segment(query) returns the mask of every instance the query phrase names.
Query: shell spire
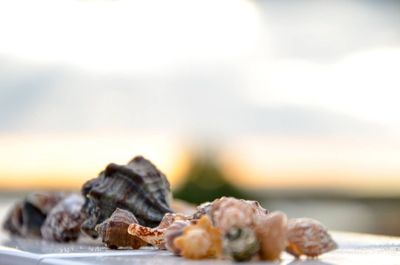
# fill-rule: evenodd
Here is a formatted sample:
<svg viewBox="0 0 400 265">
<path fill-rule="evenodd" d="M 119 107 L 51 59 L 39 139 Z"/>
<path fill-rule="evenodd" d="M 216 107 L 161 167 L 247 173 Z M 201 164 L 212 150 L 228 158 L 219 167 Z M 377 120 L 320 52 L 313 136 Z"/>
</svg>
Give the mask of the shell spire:
<svg viewBox="0 0 400 265">
<path fill-rule="evenodd" d="M 137 219 L 135 217 L 131 212 L 117 208 L 111 216 L 103 222 L 97 225 L 95 229 L 99 234 L 106 246 L 111 249 L 115 249 L 127 247 L 131 247 L 133 249 L 137 249 L 146 244 L 147 243 L 138 238 L 129 234 L 127 230 L 129 224 L 133 223 L 137 223 Z"/>
<path fill-rule="evenodd" d="M 82 189 L 82 193 L 86 199 L 85 203 L 82 208 L 82 212 L 86 219 L 81 227 L 84 232 L 95 239 L 98 235 L 95 229 L 96 225 L 102 222 L 110 216 L 118 208 L 127 210 L 134 214 L 137 219 L 139 224 L 150 227 L 154 227 L 158 225 L 166 213 L 173 212 L 170 207 L 171 194 L 169 182 L 163 173 L 158 170 L 151 162 L 141 156 L 137 156 L 126 165 L 119 165 L 112 163 L 107 166 L 105 170 L 100 173 L 98 177 L 85 183 Z"/>
</svg>

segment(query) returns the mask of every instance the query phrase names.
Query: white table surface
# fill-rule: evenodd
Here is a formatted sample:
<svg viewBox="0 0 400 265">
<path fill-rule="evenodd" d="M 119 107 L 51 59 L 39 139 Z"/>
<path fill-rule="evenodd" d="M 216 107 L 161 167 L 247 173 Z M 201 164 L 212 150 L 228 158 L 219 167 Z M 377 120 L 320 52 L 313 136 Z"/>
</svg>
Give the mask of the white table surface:
<svg viewBox="0 0 400 265">
<path fill-rule="evenodd" d="M 233 264 L 229 261 L 212 260 L 196 261 L 191 261 L 176 257 L 165 251 L 156 250 L 152 248 L 145 248 L 138 250 L 110 250 L 99 244 L 94 244 L 91 242 L 85 242 L 65 244 L 51 243 L 39 240 L 16 238 L 9 238 L 3 234 L 1 238 L 0 255 L 0 264 L 8 265 L 19 264 L 55 264 L 64 265 L 69 264 L 73 265 L 94 264 L 143 265 L 152 264 L 156 265 L 160 264 L 165 265 L 179 264 L 179 265 L 202 264 Z M 308 265 L 315 264 L 393 264 L 400 265 L 400 238 L 350 233 L 336 232 L 332 232 L 332 236 L 339 243 L 339 249 L 321 256 L 319 259 L 311 260 L 296 260 L 287 254 L 283 255 L 281 264 L 289 264 L 293 265 L 300 264 Z M 253 264 L 270 264 L 266 262 L 256 262 Z M 278 264 L 278 262 L 271 264 Z"/>
</svg>

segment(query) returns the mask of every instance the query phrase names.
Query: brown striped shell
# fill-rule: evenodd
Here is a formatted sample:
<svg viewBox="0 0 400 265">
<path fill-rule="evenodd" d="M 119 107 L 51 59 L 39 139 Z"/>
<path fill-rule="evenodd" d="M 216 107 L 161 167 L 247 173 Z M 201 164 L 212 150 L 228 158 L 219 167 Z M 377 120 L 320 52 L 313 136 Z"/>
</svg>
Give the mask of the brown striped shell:
<svg viewBox="0 0 400 265">
<path fill-rule="evenodd" d="M 161 172 L 148 160 L 140 156 L 133 159 L 126 165 L 109 164 L 104 171 L 102 171 L 98 177 L 85 183 L 82 189 L 82 193 L 86 200 L 82 210 L 82 214 L 86 219 L 81 227 L 83 231 L 91 237 L 95 238 L 99 235 L 95 230 L 95 226 L 109 217 L 118 208 L 124 209 L 132 212 L 137 219 L 139 224 L 149 227 L 154 227 L 158 225 L 166 213 L 172 212 L 170 205 L 170 200 L 171 196 L 169 183 L 165 175 Z"/>
<path fill-rule="evenodd" d="M 147 244 L 143 241 L 140 238 L 133 236 L 128 233 L 128 228 L 131 223 L 137 223 L 135 216 L 131 212 L 117 208 L 111 216 L 95 228 L 101 238 L 103 243 L 109 248 L 114 249 L 127 247 L 131 247 L 133 249 L 137 249 Z"/>
</svg>

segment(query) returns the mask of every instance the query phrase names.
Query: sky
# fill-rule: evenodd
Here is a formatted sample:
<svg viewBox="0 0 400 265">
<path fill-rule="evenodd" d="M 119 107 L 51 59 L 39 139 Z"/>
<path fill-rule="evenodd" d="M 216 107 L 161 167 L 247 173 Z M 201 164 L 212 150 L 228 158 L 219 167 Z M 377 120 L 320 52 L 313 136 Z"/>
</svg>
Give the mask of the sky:
<svg viewBox="0 0 400 265">
<path fill-rule="evenodd" d="M 83 180 L 94 176 L 109 162 L 126 163 L 134 154 L 146 154 L 170 175 L 172 182 L 178 184 L 190 159 L 190 150 L 210 145 L 216 148 L 216 158 L 238 185 L 274 187 L 334 187 L 382 193 L 399 191 L 400 185 L 400 105 L 400 80 L 397 73 L 400 68 L 400 3 L 396 1 L 248 1 L 241 0 L 169 1 L 99 1 L 1 0 L 0 5 L 0 161 L 0 187 L 56 186 L 59 181 L 54 176 L 66 176 L 62 186 L 75 187 Z"/>
</svg>

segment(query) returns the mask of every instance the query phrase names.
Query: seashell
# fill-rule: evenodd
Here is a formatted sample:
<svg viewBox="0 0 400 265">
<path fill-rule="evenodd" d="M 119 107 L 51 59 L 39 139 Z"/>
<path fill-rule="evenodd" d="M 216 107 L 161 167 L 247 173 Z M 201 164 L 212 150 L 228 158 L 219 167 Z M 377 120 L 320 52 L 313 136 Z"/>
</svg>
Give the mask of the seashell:
<svg viewBox="0 0 400 265">
<path fill-rule="evenodd" d="M 267 210 L 260 206 L 259 202 L 240 199 L 229 197 L 221 197 L 213 202 L 210 210 L 210 214 L 212 218 L 214 225 L 224 233 L 232 228 L 237 227 L 235 228 L 254 227 L 258 223 L 261 218 L 265 216 L 268 212 Z"/>
<path fill-rule="evenodd" d="M 131 223 L 128 228 L 128 233 L 141 239 L 147 243 L 156 247 L 160 249 L 166 249 L 165 245 L 164 234 L 169 226 L 173 223 L 178 220 L 185 221 L 189 220 L 189 217 L 181 214 L 167 213 L 162 220 L 158 226 L 154 228 L 146 227 L 136 223 Z"/>
<path fill-rule="evenodd" d="M 164 236 L 165 228 L 163 229 L 146 227 L 136 223 L 131 223 L 128 228 L 127 230 L 130 235 L 137 237 L 149 244 L 154 246 L 160 249 L 165 249 L 164 244 Z"/>
<path fill-rule="evenodd" d="M 55 207 L 51 209 L 44 222 L 41 228 L 41 233 L 43 238 L 47 240 L 61 242 L 76 241 L 80 234 L 80 226 L 83 220 L 80 211 L 82 206 L 84 202 L 84 198 L 80 195 L 75 194 L 71 194 L 59 202 Z"/>
<path fill-rule="evenodd" d="M 324 226 L 319 222 L 313 219 L 307 218 L 298 218 L 294 219 L 290 219 L 288 223 L 288 245 L 286 251 L 296 257 L 301 257 L 299 256 L 305 255 L 309 257 L 316 257 L 322 254 L 333 250 L 337 248 L 337 244 L 331 237 Z"/>
<path fill-rule="evenodd" d="M 43 192 L 36 192 L 28 195 L 26 197 L 22 202 L 18 202 L 10 211 L 7 216 L 3 225 L 3 228 L 13 234 L 25 237 L 41 237 L 41 233 L 40 229 L 45 220 L 47 215 L 54 206 L 65 196 L 63 193 Z"/>
<path fill-rule="evenodd" d="M 96 178 L 85 183 L 82 189 L 82 193 L 86 199 L 82 212 L 86 220 L 81 227 L 83 231 L 91 237 L 95 238 L 99 235 L 95 230 L 95 226 L 103 221 L 110 216 L 118 208 L 124 209 L 132 212 L 137 219 L 139 224 L 150 227 L 154 227 L 158 225 L 162 219 L 165 213 L 172 212 L 169 205 L 171 195 L 169 183 L 165 176 L 149 161 L 138 155 L 126 165 L 109 164 L 103 172 Z"/>
<path fill-rule="evenodd" d="M 116 249 L 122 247 L 130 247 L 134 249 L 138 249 L 142 246 L 146 245 L 146 242 L 137 237 L 130 235 L 127 230 L 131 223 L 137 223 L 137 219 L 135 217 L 131 212 L 117 208 L 114 212 L 110 217 L 100 224 L 96 226 L 96 230 L 102 239 L 102 241 L 108 248 L 112 249 Z"/>
<path fill-rule="evenodd" d="M 203 215 L 197 222 L 190 225 L 184 228 L 182 235 L 174 239 L 174 246 L 180 250 L 180 254 L 184 257 L 190 259 L 202 259 L 216 257 L 220 257 L 222 250 L 221 234 L 219 230 L 213 226 L 211 221 L 207 215 Z"/>
<path fill-rule="evenodd" d="M 176 255 L 180 255 L 180 249 L 175 246 L 174 241 L 175 239 L 183 234 L 183 229 L 191 223 L 187 220 L 178 220 L 174 222 L 165 230 L 164 234 L 165 248 L 167 249 Z"/>
<path fill-rule="evenodd" d="M 157 227 L 159 229 L 163 229 L 167 228 L 173 223 L 176 221 L 181 220 L 190 220 L 190 217 L 186 215 L 179 213 L 166 213 L 160 223 Z"/>
<path fill-rule="evenodd" d="M 212 204 L 211 202 L 205 202 L 196 207 L 196 211 L 193 215 L 192 219 L 200 219 L 203 215 L 207 215 L 211 218 L 212 218 L 211 214 L 211 210 Z"/>
<path fill-rule="evenodd" d="M 247 227 L 241 228 L 236 228 L 234 227 L 227 231 L 224 236 L 223 241 L 223 246 L 224 254 L 232 259 L 236 261 L 247 261 L 251 260 L 255 256 L 256 256 L 259 250 L 259 243 L 255 233 L 252 229 Z"/>
<path fill-rule="evenodd" d="M 285 213 L 279 212 L 272 212 L 261 219 L 257 225 L 255 230 L 260 243 L 260 258 L 263 260 L 274 261 L 280 259 L 280 255 L 287 245 L 287 217 Z"/>
</svg>

